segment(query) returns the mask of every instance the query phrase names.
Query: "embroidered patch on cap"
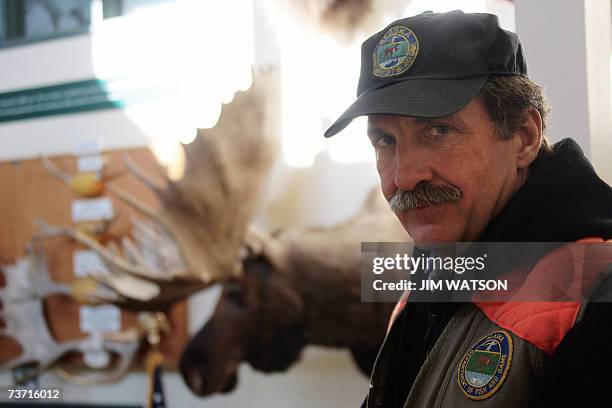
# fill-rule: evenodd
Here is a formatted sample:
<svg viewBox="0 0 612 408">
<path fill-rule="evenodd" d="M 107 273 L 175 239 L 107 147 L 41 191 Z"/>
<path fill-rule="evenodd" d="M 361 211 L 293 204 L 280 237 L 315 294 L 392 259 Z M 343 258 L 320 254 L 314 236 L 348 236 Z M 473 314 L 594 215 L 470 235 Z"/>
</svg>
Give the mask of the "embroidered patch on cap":
<svg viewBox="0 0 612 408">
<path fill-rule="evenodd" d="M 482 400 L 491 397 L 502 385 L 509 371 L 513 354 L 513 342 L 511 336 L 508 332 L 501 330 L 492 333 L 484 337 L 471 347 L 464 356 L 461 361 L 458 370 L 458 382 L 466 397 L 473 400 Z"/>
<path fill-rule="evenodd" d="M 374 49 L 373 56 L 373 72 L 375 76 L 382 77 L 386 77 L 395 76 L 401 74 L 410 68 L 413 64 L 419 50 L 419 45 L 418 40 L 413 31 L 406 27 L 402 26 L 394 26 L 389 29 L 380 40 Z"/>
</svg>

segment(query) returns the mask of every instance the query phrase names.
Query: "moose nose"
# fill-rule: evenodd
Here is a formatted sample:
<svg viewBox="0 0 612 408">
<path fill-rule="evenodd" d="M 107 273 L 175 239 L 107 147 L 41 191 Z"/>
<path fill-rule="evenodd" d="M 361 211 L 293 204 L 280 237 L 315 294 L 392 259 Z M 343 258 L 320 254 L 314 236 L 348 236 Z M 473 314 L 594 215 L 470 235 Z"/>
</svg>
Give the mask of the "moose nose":
<svg viewBox="0 0 612 408">
<path fill-rule="evenodd" d="M 192 362 L 183 355 L 181 359 L 179 364 L 180 372 L 185 382 L 191 391 L 195 394 L 199 396 L 203 396 L 207 395 L 207 384 L 203 374 L 201 372 Z"/>
<path fill-rule="evenodd" d="M 207 395 L 206 388 L 206 382 L 203 376 L 201 375 L 195 370 L 190 369 L 185 372 L 183 372 L 183 376 L 188 386 L 192 392 L 200 396 L 204 396 Z"/>
<path fill-rule="evenodd" d="M 228 379 L 224 387 L 222 388 L 221 393 L 228 393 L 232 391 L 236 387 L 237 383 L 237 376 L 236 374 L 232 374 Z"/>
</svg>

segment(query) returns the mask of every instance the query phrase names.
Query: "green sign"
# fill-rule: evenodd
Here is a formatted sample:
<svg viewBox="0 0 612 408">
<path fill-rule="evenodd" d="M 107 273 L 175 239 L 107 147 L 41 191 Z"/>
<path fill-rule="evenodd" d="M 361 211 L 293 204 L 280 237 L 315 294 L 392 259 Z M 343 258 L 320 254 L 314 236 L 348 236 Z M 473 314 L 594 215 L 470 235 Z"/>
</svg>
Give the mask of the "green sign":
<svg viewBox="0 0 612 408">
<path fill-rule="evenodd" d="M 176 96 L 178 87 L 169 84 L 145 82 L 139 79 L 125 79 L 109 81 L 97 79 L 87 80 L 37 88 L 16 91 L 0 94 L 0 122 L 4 122 L 48 116 L 123 107 L 131 104 Z"/>
</svg>

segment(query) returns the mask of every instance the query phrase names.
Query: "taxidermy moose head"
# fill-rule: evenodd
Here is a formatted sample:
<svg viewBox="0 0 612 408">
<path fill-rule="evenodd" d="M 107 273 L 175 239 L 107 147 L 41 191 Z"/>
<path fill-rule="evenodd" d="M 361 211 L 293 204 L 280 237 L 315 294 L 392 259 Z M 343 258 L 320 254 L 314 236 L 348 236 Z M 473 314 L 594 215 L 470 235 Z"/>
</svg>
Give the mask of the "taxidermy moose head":
<svg viewBox="0 0 612 408">
<path fill-rule="evenodd" d="M 237 366 L 244 360 L 263 372 L 284 371 L 299 358 L 302 349 L 309 344 L 349 348 L 363 372 L 368 374 L 384 335 L 392 304 L 360 303 L 360 241 L 408 241 L 408 237 L 378 191 L 370 194 L 361 212 L 347 221 L 334 227 L 294 230 L 272 235 L 251 226 L 264 181 L 274 160 L 277 145 L 276 128 L 270 121 L 271 114 L 279 110 L 272 105 L 276 87 L 275 72 L 256 72 L 251 90 L 236 93 L 233 102 L 224 106 L 218 124 L 212 129 L 199 131 L 198 138 L 184 149 L 187 161 L 184 177 L 178 181 L 166 180 L 165 186 L 155 182 L 127 157 L 128 169 L 155 192 L 161 204 L 160 210 L 151 209 L 109 182 L 105 188 L 144 214 L 150 221 L 134 220 L 132 239 L 123 238 L 122 249 L 105 247 L 78 231 L 42 225 L 47 234 L 68 235 L 97 251 L 108 266 L 112 274 L 96 276 L 100 283 L 113 289 L 120 299 L 109 299 L 116 304 L 139 309 L 160 309 L 197 291 L 217 283 L 223 284 L 221 298 L 210 320 L 190 341 L 184 350 L 180 366 L 182 375 L 193 392 L 202 396 L 231 390 L 235 386 Z"/>
<path fill-rule="evenodd" d="M 192 390 L 202 396 L 221 391 L 226 392 L 232 389 L 236 381 L 236 369 L 241 361 L 246 361 L 255 369 L 263 372 L 284 371 L 297 361 L 303 348 L 308 344 L 349 348 L 358 366 L 368 376 L 383 338 L 387 322 L 393 305 L 388 303 L 360 303 L 360 241 L 406 241 L 407 237 L 377 190 L 370 194 L 362 211 L 344 223 L 328 228 L 313 228 L 289 231 L 267 239 L 262 245 L 273 245 L 276 249 L 269 255 L 265 252 L 252 252 L 243 261 L 243 274 L 225 283 L 215 311 L 204 327 L 193 337 L 184 350 L 181 361 L 181 373 Z"/>
</svg>

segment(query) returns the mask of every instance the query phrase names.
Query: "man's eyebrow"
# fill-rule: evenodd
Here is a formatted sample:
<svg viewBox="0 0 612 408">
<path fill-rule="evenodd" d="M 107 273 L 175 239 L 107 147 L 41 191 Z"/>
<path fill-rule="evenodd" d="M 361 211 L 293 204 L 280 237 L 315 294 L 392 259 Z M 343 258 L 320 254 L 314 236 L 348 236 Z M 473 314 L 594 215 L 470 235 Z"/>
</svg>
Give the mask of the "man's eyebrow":
<svg viewBox="0 0 612 408">
<path fill-rule="evenodd" d="M 425 125 L 429 123 L 441 120 L 451 120 L 463 124 L 463 120 L 455 114 L 450 114 L 450 115 L 435 117 L 425 118 L 427 117 L 417 117 L 413 118 L 417 125 Z M 392 136 L 392 133 L 388 132 L 381 128 L 374 125 L 368 125 L 367 130 L 367 134 L 370 139 L 377 137 Z"/>
<path fill-rule="evenodd" d="M 429 118 L 416 118 L 416 122 L 419 124 L 424 124 L 439 120 L 450 119 L 454 116 L 452 115 L 448 115 L 446 116 L 435 117 Z"/>
</svg>

